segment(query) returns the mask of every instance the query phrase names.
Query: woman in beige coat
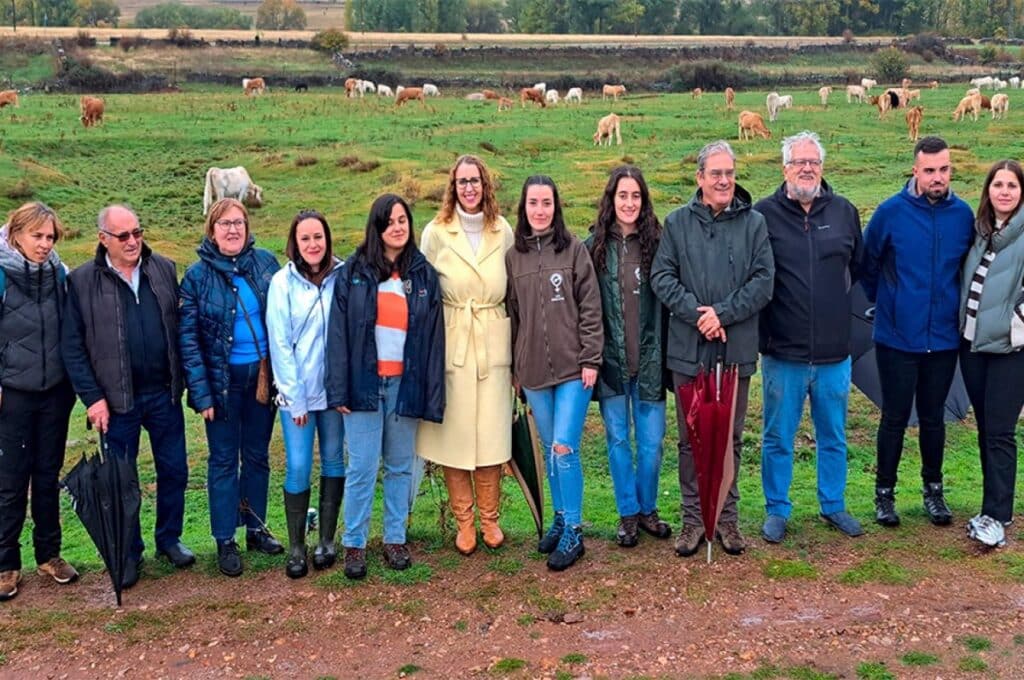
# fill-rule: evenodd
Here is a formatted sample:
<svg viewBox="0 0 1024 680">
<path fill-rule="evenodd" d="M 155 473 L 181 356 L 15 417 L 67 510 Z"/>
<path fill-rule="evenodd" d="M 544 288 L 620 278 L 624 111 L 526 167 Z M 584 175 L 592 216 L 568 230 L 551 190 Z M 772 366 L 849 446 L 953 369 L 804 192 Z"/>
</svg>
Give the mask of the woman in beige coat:
<svg viewBox="0 0 1024 680">
<path fill-rule="evenodd" d="M 452 512 L 457 524 L 456 548 L 465 555 L 475 551 L 477 540 L 474 519 L 474 501 L 479 510 L 482 539 L 489 548 L 498 548 L 505 540 L 498 523 L 502 465 L 510 459 L 512 404 L 511 361 L 511 326 L 504 307 L 506 284 L 505 253 L 515 241 L 508 222 L 499 215 L 492 180 L 482 160 L 469 154 L 458 158 L 450 173 L 443 206 L 436 218 L 425 227 L 421 242 L 422 252 L 439 273 L 446 327 L 446 407 L 443 424 L 421 422 L 417 437 L 418 455 L 443 467 Z"/>
</svg>

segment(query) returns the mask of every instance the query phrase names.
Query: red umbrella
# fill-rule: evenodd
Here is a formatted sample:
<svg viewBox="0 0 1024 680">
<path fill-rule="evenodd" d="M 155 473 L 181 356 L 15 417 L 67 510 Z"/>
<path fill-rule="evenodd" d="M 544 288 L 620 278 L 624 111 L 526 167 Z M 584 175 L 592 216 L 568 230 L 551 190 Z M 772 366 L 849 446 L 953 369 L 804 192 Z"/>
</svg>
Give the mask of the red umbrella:
<svg viewBox="0 0 1024 680">
<path fill-rule="evenodd" d="M 733 427 L 736 404 L 736 390 L 738 382 L 738 369 L 736 365 L 724 368 L 724 348 L 719 352 L 714 372 L 706 372 L 703 367 L 692 382 L 679 387 L 677 397 L 681 400 L 696 470 L 701 511 L 708 547 L 708 563 L 711 559 L 711 545 L 720 515 L 736 473 L 734 464 Z"/>
</svg>

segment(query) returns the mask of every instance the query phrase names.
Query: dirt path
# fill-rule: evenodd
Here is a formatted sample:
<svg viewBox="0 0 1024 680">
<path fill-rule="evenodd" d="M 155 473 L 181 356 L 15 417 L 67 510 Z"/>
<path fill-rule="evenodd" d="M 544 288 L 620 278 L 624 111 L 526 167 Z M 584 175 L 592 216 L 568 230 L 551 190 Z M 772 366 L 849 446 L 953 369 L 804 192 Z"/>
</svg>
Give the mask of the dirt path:
<svg viewBox="0 0 1024 680">
<path fill-rule="evenodd" d="M 151 564 L 139 585 L 125 595 L 125 607 L 115 611 L 106 574 L 89 574 L 76 586 L 62 588 L 27 574 L 21 596 L 0 608 L 4 677 L 115 677 L 148 678 L 292 677 L 395 678 L 403 667 L 418 677 L 510 676 L 515 677 L 701 677 L 758 671 L 792 669 L 792 677 L 856 677 L 860 663 L 883 663 L 897 678 L 978 677 L 979 663 L 994 677 L 1024 677 L 1024 585 L 1006 577 L 1006 560 L 1023 561 L 1015 545 L 997 554 L 972 553 L 958 531 L 928 529 L 926 551 L 912 545 L 879 561 L 870 555 L 892 544 L 876 534 L 856 543 L 838 540 L 783 549 L 757 545 L 743 557 L 731 558 L 716 550 L 714 564 L 676 558 L 669 544 L 648 540 L 629 553 L 599 539 L 588 539 L 587 557 L 568 573 L 554 574 L 523 543 L 463 560 L 446 548 L 428 555 L 416 550 L 420 583 L 388 584 L 379 565 L 372 562 L 370 579 L 352 586 L 337 571 L 295 582 L 286 579 L 278 568 L 231 581 L 214 574 L 209 555 L 193 571 L 157 577 Z M 913 575 L 911 585 L 843 585 L 839 576 L 866 560 L 873 565 L 896 563 Z M 817 576 L 774 580 L 764 574 L 807 563 L 798 557 L 809 553 Z M 900 659 L 910 652 L 937 657 L 932 665 L 909 666 Z"/>
</svg>

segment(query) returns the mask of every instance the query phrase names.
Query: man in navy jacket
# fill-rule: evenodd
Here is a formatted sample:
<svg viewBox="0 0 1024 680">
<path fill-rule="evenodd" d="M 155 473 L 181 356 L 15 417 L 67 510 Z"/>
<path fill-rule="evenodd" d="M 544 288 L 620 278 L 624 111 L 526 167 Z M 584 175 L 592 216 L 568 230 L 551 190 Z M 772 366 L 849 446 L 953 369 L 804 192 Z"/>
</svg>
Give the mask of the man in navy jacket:
<svg viewBox="0 0 1024 680">
<path fill-rule="evenodd" d="M 863 287 L 869 300 L 876 303 L 874 334 L 883 405 L 877 437 L 876 522 L 888 527 L 900 524 L 895 508 L 894 491 L 905 431 L 915 398 L 920 426 L 919 439 L 922 462 L 924 506 L 933 525 L 950 524 L 952 517 L 943 495 L 942 464 L 945 444 L 944 403 L 955 373 L 959 343 L 958 319 L 961 263 L 972 241 L 974 217 L 970 207 L 950 190 L 951 165 L 950 152 L 944 139 L 928 136 L 915 145 L 913 176 L 902 190 L 881 204 L 872 217 L 866 230 Z"/>
<path fill-rule="evenodd" d="M 846 417 L 851 375 L 850 340 L 850 287 L 857 276 L 863 248 L 860 221 L 856 208 L 846 199 L 834 193 L 822 177 L 825 151 L 817 134 L 805 130 L 782 141 L 783 183 L 776 192 L 754 206 L 765 217 L 775 264 L 774 297 L 760 314 L 764 424 L 762 452 L 762 478 L 767 517 L 762 529 L 763 539 L 776 544 L 783 539 L 792 505 L 788 494 L 793 474 L 794 440 L 805 402 L 809 396 L 817 443 L 818 494 L 821 518 L 847 535 L 855 537 L 864 533 L 859 523 L 846 511 L 844 498 L 847 474 Z"/>
</svg>

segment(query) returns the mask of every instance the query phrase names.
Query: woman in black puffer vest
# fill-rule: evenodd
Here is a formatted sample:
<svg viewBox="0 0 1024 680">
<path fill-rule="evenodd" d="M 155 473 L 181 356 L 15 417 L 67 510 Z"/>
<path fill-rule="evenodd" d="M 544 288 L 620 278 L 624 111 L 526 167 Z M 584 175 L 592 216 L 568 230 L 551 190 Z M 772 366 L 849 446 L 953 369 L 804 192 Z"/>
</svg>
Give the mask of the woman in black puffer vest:
<svg viewBox="0 0 1024 680">
<path fill-rule="evenodd" d="M 26 516 L 29 485 L 32 491 L 33 542 L 38 571 L 62 584 L 75 580 L 79 574 L 60 557 L 61 537 L 58 476 L 63 465 L 70 412 L 74 403 L 74 394 L 64 369 L 60 351 L 60 327 L 66 288 L 66 271 L 53 247 L 64 231 L 59 220 L 52 210 L 41 203 L 28 203 L 9 214 L 8 222 L 0 230 L 0 409 L 0 602 L 16 596 L 21 575 L 20 538 Z"/>
</svg>

